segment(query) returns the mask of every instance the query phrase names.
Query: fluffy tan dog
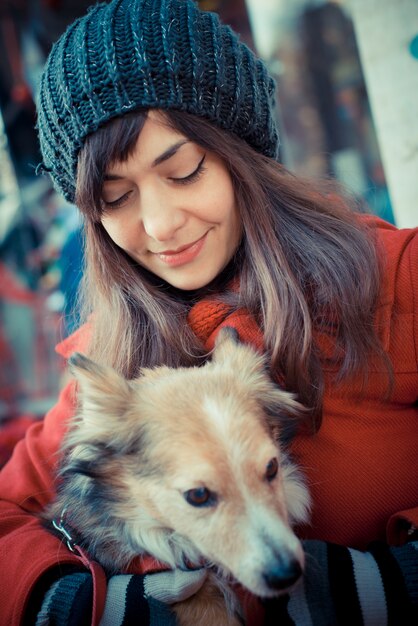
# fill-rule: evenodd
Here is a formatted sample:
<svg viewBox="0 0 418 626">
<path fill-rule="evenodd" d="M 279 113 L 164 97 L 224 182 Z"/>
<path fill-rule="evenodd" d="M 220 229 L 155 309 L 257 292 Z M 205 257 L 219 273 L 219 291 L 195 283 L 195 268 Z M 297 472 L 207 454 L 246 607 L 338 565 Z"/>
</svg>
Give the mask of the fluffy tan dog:
<svg viewBox="0 0 418 626">
<path fill-rule="evenodd" d="M 303 410 L 291 395 L 273 384 L 266 369 L 265 360 L 250 347 L 236 342 L 235 330 L 226 329 L 220 333 L 211 361 L 200 367 L 172 369 L 165 367 L 143 370 L 139 378 L 128 382 L 111 369 L 100 366 L 78 353 L 70 361 L 72 371 L 78 382 L 80 407 L 65 441 L 58 498 L 48 513 L 49 518 L 59 517 L 64 509 L 77 513 L 70 521 L 81 538 L 80 545 L 110 572 L 121 572 L 134 557 L 147 553 L 174 568 L 202 562 L 211 569 L 207 581 L 195 596 L 174 606 L 181 626 L 235 625 L 241 623 L 232 589 L 237 582 L 258 596 L 271 597 L 287 591 L 297 582 L 303 572 L 304 558 L 302 546 L 290 527 L 293 523 L 307 520 L 309 497 L 299 472 L 280 448 L 278 442 L 282 420 L 296 415 Z"/>
</svg>

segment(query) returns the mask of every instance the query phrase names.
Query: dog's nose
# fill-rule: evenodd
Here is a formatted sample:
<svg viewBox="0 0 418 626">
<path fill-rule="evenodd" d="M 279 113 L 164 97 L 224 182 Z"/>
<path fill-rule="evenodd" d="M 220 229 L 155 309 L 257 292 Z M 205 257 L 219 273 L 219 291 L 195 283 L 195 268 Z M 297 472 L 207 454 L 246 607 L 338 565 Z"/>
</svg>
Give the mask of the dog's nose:
<svg viewBox="0 0 418 626">
<path fill-rule="evenodd" d="M 302 568 L 298 560 L 294 559 L 287 561 L 280 559 L 268 571 L 262 575 L 268 587 L 273 590 L 279 591 L 284 590 L 293 585 L 300 577 L 302 573 Z"/>
</svg>

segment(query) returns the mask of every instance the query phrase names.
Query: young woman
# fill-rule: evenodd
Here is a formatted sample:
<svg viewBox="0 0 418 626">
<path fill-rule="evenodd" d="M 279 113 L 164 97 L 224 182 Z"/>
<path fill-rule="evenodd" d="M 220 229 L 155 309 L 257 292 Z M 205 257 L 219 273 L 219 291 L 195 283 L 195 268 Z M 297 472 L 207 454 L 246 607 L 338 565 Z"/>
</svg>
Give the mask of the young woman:
<svg viewBox="0 0 418 626">
<path fill-rule="evenodd" d="M 207 359 L 221 326 L 235 326 L 241 339 L 267 352 L 275 380 L 296 394 L 309 410 L 288 444 L 304 470 L 313 498 L 312 524 L 299 530 L 308 559 L 304 583 L 278 601 L 266 603 L 251 598 L 247 616 L 248 624 L 413 624 L 418 614 L 418 556 L 415 530 L 418 523 L 417 433 L 418 367 L 418 230 L 400 230 L 371 216 L 360 215 L 331 184 L 315 187 L 290 175 L 278 161 L 278 136 L 274 119 L 274 84 L 265 67 L 214 14 L 201 12 L 191 0 L 116 0 L 93 8 L 85 17 L 75 22 L 54 46 L 43 75 L 38 106 L 43 165 L 61 194 L 78 205 L 85 218 L 86 265 L 83 292 L 86 323 L 57 348 L 64 357 L 79 349 L 132 379 L 144 365 L 196 365 Z M 74 385 L 70 383 L 44 421 L 31 428 L 0 475 L 1 621 L 6 624 L 171 624 L 174 620 L 168 604 L 192 595 L 204 580 L 204 569 L 191 572 L 122 572 L 106 581 L 102 570 L 72 552 L 39 521 L 39 514 L 53 497 L 58 450 L 75 405 Z M 68 513 L 76 527 L 77 511 Z"/>
</svg>

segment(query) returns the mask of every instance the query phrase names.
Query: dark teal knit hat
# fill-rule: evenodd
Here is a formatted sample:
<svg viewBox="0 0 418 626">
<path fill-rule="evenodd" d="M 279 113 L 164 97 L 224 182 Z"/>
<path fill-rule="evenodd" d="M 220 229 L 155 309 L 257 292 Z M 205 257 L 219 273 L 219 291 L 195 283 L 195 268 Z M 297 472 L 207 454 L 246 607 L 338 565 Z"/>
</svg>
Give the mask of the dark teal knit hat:
<svg viewBox="0 0 418 626">
<path fill-rule="evenodd" d="M 201 11 L 193 0 L 114 0 L 108 4 L 97 4 L 83 17 L 75 21 L 53 47 L 43 73 L 38 100 L 38 126 L 44 169 L 49 171 L 55 186 L 70 202 L 74 201 L 78 153 L 86 137 L 110 119 L 139 108 L 176 109 L 200 116 L 239 136 L 259 152 L 274 158 L 278 156 L 278 136 L 274 116 L 274 97 L 275 85 L 265 66 L 228 26 L 221 24 L 217 14 Z"/>
</svg>

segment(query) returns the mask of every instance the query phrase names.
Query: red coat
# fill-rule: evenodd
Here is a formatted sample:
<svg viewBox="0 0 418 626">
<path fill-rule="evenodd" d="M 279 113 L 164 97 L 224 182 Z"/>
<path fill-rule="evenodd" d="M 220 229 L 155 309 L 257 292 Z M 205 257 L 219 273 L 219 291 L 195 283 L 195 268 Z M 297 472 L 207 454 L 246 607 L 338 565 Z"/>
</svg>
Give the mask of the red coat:
<svg viewBox="0 0 418 626">
<path fill-rule="evenodd" d="M 307 475 L 314 503 L 311 529 L 303 529 L 303 537 L 323 539 L 362 549 L 373 539 L 386 539 L 392 544 L 402 543 L 405 539 L 405 520 L 418 526 L 418 283 L 418 229 L 399 230 L 379 220 L 374 219 L 386 256 L 386 270 L 377 316 L 380 335 L 393 363 L 395 378 L 394 394 L 390 401 L 384 401 L 384 380 L 381 372 L 371 372 L 364 396 L 359 395 L 360 383 L 355 381 L 341 385 L 338 389 L 327 385 L 325 394 L 323 424 L 318 434 L 312 437 L 297 437 L 292 450 Z M 56 538 L 43 529 L 36 516 L 54 495 L 53 479 L 58 449 L 65 431 L 65 424 L 74 412 L 73 387 L 70 383 L 61 393 L 58 403 L 47 415 L 44 421 L 31 427 L 25 439 L 16 446 L 12 458 L 0 473 L 0 622 L 12 626 L 19 625 L 25 605 L 35 583 L 46 570 L 60 563 L 79 563 L 78 559 Z M 242 338 L 257 342 L 257 329 L 244 313 L 227 317 L 210 304 L 201 301 L 192 312 L 190 322 L 195 331 L 206 338 L 209 346 L 221 324 L 234 325 Z M 86 333 L 85 329 L 61 344 L 60 352 L 66 356 L 85 345 Z"/>
</svg>

